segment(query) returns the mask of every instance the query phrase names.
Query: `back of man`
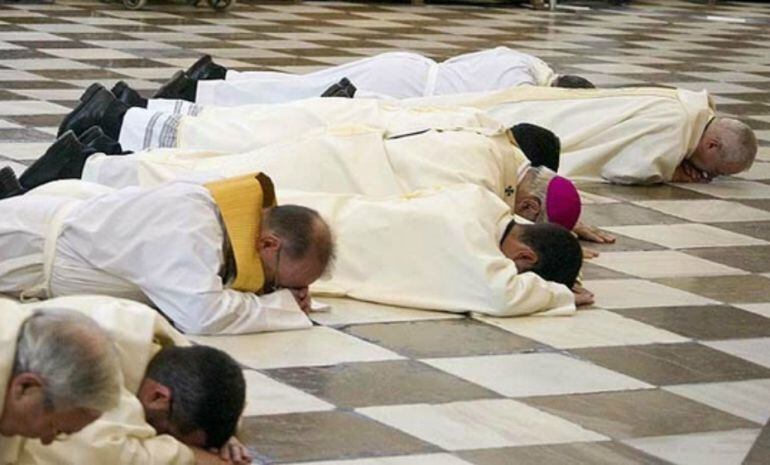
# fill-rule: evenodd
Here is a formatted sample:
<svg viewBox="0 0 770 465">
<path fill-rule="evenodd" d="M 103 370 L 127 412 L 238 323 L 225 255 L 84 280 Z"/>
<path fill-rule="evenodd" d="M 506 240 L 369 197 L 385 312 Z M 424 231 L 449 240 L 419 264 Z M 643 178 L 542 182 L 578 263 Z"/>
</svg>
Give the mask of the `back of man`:
<svg viewBox="0 0 770 465">
<path fill-rule="evenodd" d="M 446 104 L 466 105 L 487 110 L 490 115 L 507 126 L 526 121 L 548 128 L 560 138 L 562 155 L 559 173 L 574 179 L 605 180 L 627 184 L 647 184 L 669 181 L 680 162 L 694 151 L 708 123 L 714 114 L 713 103 L 706 92 L 695 92 L 679 89 L 652 88 L 604 89 L 567 89 L 543 87 L 522 86 L 495 92 L 408 100 L 407 105 Z"/>
<path fill-rule="evenodd" d="M 477 312 L 498 316 L 510 316 L 541 312 L 553 314 L 571 314 L 575 309 L 572 293 L 566 286 L 544 280 L 532 272 L 519 273 L 516 264 L 501 252 L 500 243 L 503 232 L 512 217 L 509 207 L 495 195 L 477 185 L 456 185 L 448 187 L 389 198 L 368 198 L 360 196 L 310 193 L 284 190 L 281 195 L 286 200 L 309 206 L 319 211 L 334 228 L 338 244 L 335 266 L 330 276 L 311 287 L 314 293 L 348 297 L 386 304 L 454 312 Z"/>
</svg>

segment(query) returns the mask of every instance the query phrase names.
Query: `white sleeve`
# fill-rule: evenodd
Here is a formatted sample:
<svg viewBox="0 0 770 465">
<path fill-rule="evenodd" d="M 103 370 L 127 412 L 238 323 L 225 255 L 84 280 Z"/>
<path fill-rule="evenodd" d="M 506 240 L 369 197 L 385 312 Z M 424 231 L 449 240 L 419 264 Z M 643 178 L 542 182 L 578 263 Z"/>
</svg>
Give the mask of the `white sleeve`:
<svg viewBox="0 0 770 465">
<path fill-rule="evenodd" d="M 493 316 L 519 316 L 537 313 L 545 315 L 570 315 L 576 312 L 573 292 L 565 286 L 554 282 L 547 281 L 532 272 L 518 273 L 515 264 L 511 263 L 493 279 L 492 288 L 503 289 L 499 305 L 494 306 L 495 311 L 488 313 Z"/>
</svg>

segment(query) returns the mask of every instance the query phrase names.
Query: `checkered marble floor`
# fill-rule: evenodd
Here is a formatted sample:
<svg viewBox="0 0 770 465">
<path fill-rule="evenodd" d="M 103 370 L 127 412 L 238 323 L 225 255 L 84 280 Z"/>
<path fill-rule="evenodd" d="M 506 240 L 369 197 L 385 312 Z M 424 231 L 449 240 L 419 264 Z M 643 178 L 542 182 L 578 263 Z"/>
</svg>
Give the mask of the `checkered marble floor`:
<svg viewBox="0 0 770 465">
<path fill-rule="evenodd" d="M 770 4 L 721 2 L 709 10 L 704 1 L 635 1 L 627 8 L 609 8 L 605 2 L 563 2 L 558 12 L 536 12 L 513 5 L 492 6 L 360 4 L 329 2 L 239 4 L 227 14 L 156 0 L 144 11 L 127 11 L 120 5 L 84 0 L 45 5 L 0 4 L 0 160 L 21 170 L 45 150 L 58 123 L 87 85 L 95 81 L 110 85 L 120 78 L 146 92 L 205 52 L 231 68 L 303 72 L 388 50 L 411 49 L 438 58 L 503 44 L 541 56 L 560 72 L 582 74 L 603 87 L 655 83 L 714 91 L 721 112 L 738 115 L 755 128 L 762 145 L 758 162 L 749 172 L 708 185 L 641 187 L 583 184 L 585 220 L 618 234 L 617 244 L 594 247 L 603 253 L 585 266 L 585 285 L 597 294 L 597 304 L 571 318 L 473 318 L 335 300 L 333 312 L 314 316 L 318 325 L 309 331 L 236 337 L 201 338 L 197 341 L 226 349 L 244 365 L 250 389 L 243 436 L 261 462 L 364 465 L 639 464 L 770 464 L 770 81 Z"/>
</svg>

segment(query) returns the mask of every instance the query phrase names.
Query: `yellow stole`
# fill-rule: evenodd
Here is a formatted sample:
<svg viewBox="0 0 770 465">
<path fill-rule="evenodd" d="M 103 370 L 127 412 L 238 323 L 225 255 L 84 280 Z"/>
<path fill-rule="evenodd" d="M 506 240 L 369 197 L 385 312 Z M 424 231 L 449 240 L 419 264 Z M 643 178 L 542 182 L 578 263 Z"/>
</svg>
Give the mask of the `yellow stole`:
<svg viewBox="0 0 770 465">
<path fill-rule="evenodd" d="M 224 223 L 227 236 L 230 242 L 235 262 L 236 272 L 234 281 L 230 287 L 240 291 L 257 293 L 263 288 L 265 279 L 261 259 L 257 246 L 261 231 L 262 210 L 276 205 L 276 198 L 273 184 L 269 177 L 261 172 L 246 175 L 205 184 L 211 194 L 219 209 Z"/>
</svg>

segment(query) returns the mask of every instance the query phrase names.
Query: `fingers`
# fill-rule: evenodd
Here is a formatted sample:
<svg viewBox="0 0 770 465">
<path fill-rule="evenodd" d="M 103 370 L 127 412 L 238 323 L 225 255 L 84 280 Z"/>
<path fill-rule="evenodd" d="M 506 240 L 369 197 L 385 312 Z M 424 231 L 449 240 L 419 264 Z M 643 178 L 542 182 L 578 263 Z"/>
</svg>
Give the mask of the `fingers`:
<svg viewBox="0 0 770 465">
<path fill-rule="evenodd" d="M 597 251 L 589 248 L 584 247 L 582 248 L 583 254 L 583 258 L 586 259 L 590 259 L 598 257 L 601 254 Z"/>
</svg>

